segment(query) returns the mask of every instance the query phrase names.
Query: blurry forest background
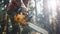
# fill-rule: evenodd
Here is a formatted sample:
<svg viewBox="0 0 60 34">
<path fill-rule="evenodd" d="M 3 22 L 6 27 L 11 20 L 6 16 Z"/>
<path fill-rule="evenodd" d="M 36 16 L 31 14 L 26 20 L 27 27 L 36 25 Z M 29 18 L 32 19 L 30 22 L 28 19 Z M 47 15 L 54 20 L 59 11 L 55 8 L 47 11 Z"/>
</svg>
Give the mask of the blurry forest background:
<svg viewBox="0 0 60 34">
<path fill-rule="evenodd" d="M 55 33 L 56 33 L 56 24 L 57 22 L 60 18 L 59 19 L 60 11 L 59 13 L 60 9 L 60 5 L 58 4 L 57 6 L 57 3 L 59 0 L 58 1 L 54 0 L 30 0 L 30 7 L 29 8 L 31 9 L 29 13 L 29 16 L 33 16 L 32 20 L 31 21 L 32 23 L 48 31 L 50 33 L 48 34 Z M 11 0 L 0 0 L 0 15 L 2 18 L 4 14 L 5 15 L 7 11 L 6 12 L 6 8 Z"/>
</svg>

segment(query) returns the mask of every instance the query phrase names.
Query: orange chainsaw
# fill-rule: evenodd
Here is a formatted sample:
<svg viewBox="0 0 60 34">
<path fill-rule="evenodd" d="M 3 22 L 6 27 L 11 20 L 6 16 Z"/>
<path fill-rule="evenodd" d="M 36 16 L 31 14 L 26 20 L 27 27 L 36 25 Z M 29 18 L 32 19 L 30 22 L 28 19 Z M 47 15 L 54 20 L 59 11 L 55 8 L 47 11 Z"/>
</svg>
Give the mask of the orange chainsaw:
<svg viewBox="0 0 60 34">
<path fill-rule="evenodd" d="M 23 11 L 14 16 L 14 21 L 18 23 L 21 23 L 23 25 L 28 25 L 27 21 L 26 23 L 26 18 L 24 14 L 28 13 L 24 11 Z"/>
</svg>

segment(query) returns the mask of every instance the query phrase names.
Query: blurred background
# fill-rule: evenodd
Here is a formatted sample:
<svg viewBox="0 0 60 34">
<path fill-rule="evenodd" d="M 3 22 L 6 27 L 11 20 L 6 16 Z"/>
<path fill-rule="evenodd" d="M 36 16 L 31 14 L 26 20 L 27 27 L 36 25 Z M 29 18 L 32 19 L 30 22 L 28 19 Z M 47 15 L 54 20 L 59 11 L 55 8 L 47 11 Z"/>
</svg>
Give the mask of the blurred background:
<svg viewBox="0 0 60 34">
<path fill-rule="evenodd" d="M 30 9 L 29 16 L 33 16 L 31 20 L 30 23 L 34 24 L 35 26 L 39 27 L 39 28 L 34 27 L 33 24 L 32 27 L 34 27 L 34 28 L 32 28 L 30 27 L 30 31 L 29 34 L 44 34 L 44 33 L 42 33 L 43 31 L 41 32 L 38 31 L 38 30 L 36 30 L 36 29 L 39 29 L 40 30 L 39 28 L 41 28 L 45 30 L 48 32 L 48 34 L 59 34 L 60 33 L 60 4 L 59 3 L 60 3 L 60 0 L 30 0 L 30 4 L 29 7 L 31 10 Z M 0 0 L 0 22 L 1 20 L 4 20 L 4 16 L 6 16 L 7 15 L 7 7 L 9 3 L 11 2 L 11 0 Z M 3 26 L 1 26 L 1 24 L 0 24 L 0 28 L 2 28 Z M 9 20 L 6 20 L 6 22 L 9 22 Z M 9 23 L 9 25 L 12 25 Z M 4 23 L 2 22 L 2 23 Z M 35 29 L 34 29 L 35 28 Z"/>
</svg>

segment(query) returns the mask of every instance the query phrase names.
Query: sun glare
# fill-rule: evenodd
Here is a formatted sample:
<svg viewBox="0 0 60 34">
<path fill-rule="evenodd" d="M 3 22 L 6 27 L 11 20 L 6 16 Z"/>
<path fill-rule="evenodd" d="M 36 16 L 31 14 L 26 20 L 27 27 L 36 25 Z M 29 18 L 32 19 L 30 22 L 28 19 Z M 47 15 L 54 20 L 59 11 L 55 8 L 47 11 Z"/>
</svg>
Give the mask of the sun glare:
<svg viewBox="0 0 60 34">
<path fill-rule="evenodd" d="M 56 8 L 56 0 L 52 0 L 48 1 L 48 4 L 49 8 L 53 9 L 54 11 Z"/>
</svg>

